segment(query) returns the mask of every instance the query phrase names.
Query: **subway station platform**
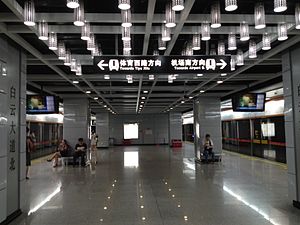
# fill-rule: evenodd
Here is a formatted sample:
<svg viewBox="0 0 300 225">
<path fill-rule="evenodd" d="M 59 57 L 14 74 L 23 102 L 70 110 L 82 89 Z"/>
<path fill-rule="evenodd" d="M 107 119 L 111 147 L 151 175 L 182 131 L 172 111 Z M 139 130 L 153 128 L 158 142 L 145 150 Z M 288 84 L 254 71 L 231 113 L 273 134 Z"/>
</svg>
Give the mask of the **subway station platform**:
<svg viewBox="0 0 300 225">
<path fill-rule="evenodd" d="M 185 143 L 182 149 L 172 149 L 167 146 L 138 146 L 116 147 L 97 151 L 102 161 L 94 169 L 90 167 L 85 168 L 72 166 L 52 168 L 51 164 L 44 160 L 36 160 L 31 168 L 30 179 L 26 181 L 26 205 L 22 215 L 10 224 L 15 225 L 52 225 L 97 225 L 101 224 L 110 225 L 181 225 L 185 224 L 200 225 L 254 225 L 296 225 L 300 224 L 300 211 L 292 206 L 288 198 L 288 186 L 286 165 L 255 158 L 225 152 L 221 163 L 207 164 L 195 164 L 193 160 L 193 145 Z"/>
</svg>

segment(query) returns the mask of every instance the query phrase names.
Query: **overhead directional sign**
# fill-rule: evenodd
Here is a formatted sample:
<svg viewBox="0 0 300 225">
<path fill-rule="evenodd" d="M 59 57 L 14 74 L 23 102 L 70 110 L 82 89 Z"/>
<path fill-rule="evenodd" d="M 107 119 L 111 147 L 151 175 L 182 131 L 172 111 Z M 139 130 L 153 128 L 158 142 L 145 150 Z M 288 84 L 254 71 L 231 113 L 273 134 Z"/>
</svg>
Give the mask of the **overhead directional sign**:
<svg viewBox="0 0 300 225">
<path fill-rule="evenodd" d="M 94 58 L 94 65 L 98 67 L 99 73 L 108 74 L 185 74 L 194 73 L 192 74 L 201 73 L 223 73 L 230 72 L 231 67 L 230 64 L 231 56 L 99 56 Z"/>
</svg>

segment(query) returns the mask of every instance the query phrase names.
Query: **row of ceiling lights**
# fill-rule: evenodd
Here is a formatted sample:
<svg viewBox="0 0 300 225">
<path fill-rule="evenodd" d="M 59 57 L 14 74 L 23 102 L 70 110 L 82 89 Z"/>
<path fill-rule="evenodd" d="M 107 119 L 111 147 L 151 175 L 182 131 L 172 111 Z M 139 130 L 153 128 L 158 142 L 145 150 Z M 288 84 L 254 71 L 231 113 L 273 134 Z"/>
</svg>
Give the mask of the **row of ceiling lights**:
<svg viewBox="0 0 300 225">
<path fill-rule="evenodd" d="M 82 75 L 82 69 L 81 65 L 79 61 L 72 57 L 70 50 L 66 49 L 65 44 L 62 40 L 58 42 L 56 33 L 52 32 L 49 33 L 48 23 L 44 20 L 38 23 L 38 38 L 41 40 L 46 41 L 48 40 L 49 49 L 54 51 L 58 51 L 58 59 L 64 61 L 64 65 L 70 66 L 71 71 L 75 73 L 78 77 Z M 74 9 L 74 25 L 82 27 L 81 35 L 81 39 L 87 41 L 87 50 L 92 51 L 92 57 L 102 55 L 102 51 L 100 46 L 97 42 L 94 34 L 91 32 L 89 23 L 85 21 L 84 12 L 84 4 L 78 0 L 67 0 L 67 7 Z M 24 4 L 24 24 L 28 26 L 36 26 L 35 17 L 35 8 L 33 0 L 27 0 Z M 112 113 L 115 114 L 113 110 L 104 105 L 104 109 L 105 108 Z M 79 84 L 79 80 L 73 80 L 72 83 L 75 84 Z M 91 94 L 91 91 L 87 90 L 85 94 Z M 105 75 L 104 78 L 109 79 L 109 75 Z M 95 96 L 93 99 L 97 100 L 100 98 Z"/>
</svg>

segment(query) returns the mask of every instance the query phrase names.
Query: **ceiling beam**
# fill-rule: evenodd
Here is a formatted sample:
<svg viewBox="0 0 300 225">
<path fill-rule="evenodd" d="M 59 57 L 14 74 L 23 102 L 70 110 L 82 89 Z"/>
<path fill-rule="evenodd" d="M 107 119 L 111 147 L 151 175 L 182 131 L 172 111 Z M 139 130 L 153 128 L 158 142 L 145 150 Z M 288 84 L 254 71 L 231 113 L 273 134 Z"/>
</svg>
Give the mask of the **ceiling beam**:
<svg viewBox="0 0 300 225">
<path fill-rule="evenodd" d="M 121 18 L 119 13 L 85 13 L 86 20 L 92 23 L 122 23 Z M 40 21 L 44 20 L 50 23 L 56 23 L 54 22 L 65 23 L 73 23 L 74 17 L 73 13 L 36 13 L 36 20 Z M 227 24 L 235 24 L 239 21 L 247 21 L 250 25 L 254 25 L 254 18 L 253 14 L 222 14 L 222 23 Z M 266 15 L 266 24 L 276 24 L 284 21 L 288 23 L 295 23 L 294 15 Z M 198 24 L 202 22 L 207 21 L 207 18 L 210 18 L 210 14 L 189 14 L 186 20 L 186 23 L 193 23 Z M 12 13 L 0 13 L 0 22 L 19 22 L 22 20 L 17 17 Z M 145 24 L 147 21 L 147 14 L 132 13 L 132 22 L 136 24 L 140 23 Z M 153 14 L 153 23 L 163 23 L 161 22 L 166 19 L 164 14 Z M 2 2 L 17 2 L 14 0 L 2 0 Z M 179 19 L 179 15 L 176 15 L 176 21 L 180 20 Z M 13 11 L 15 11 L 15 8 L 9 8 Z M 14 3 L 10 5 L 15 5 Z"/>
</svg>

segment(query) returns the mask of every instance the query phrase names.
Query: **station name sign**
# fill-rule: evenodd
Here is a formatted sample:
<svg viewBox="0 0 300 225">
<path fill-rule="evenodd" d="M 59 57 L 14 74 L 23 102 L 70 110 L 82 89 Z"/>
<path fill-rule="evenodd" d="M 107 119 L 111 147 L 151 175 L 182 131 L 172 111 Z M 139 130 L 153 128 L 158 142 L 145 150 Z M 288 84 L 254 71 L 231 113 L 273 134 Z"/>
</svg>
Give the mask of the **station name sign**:
<svg viewBox="0 0 300 225">
<path fill-rule="evenodd" d="M 98 67 L 99 73 L 108 74 L 175 74 L 218 73 L 223 73 L 230 72 L 230 64 L 231 56 L 99 56 L 94 58 L 94 65 Z"/>
</svg>

